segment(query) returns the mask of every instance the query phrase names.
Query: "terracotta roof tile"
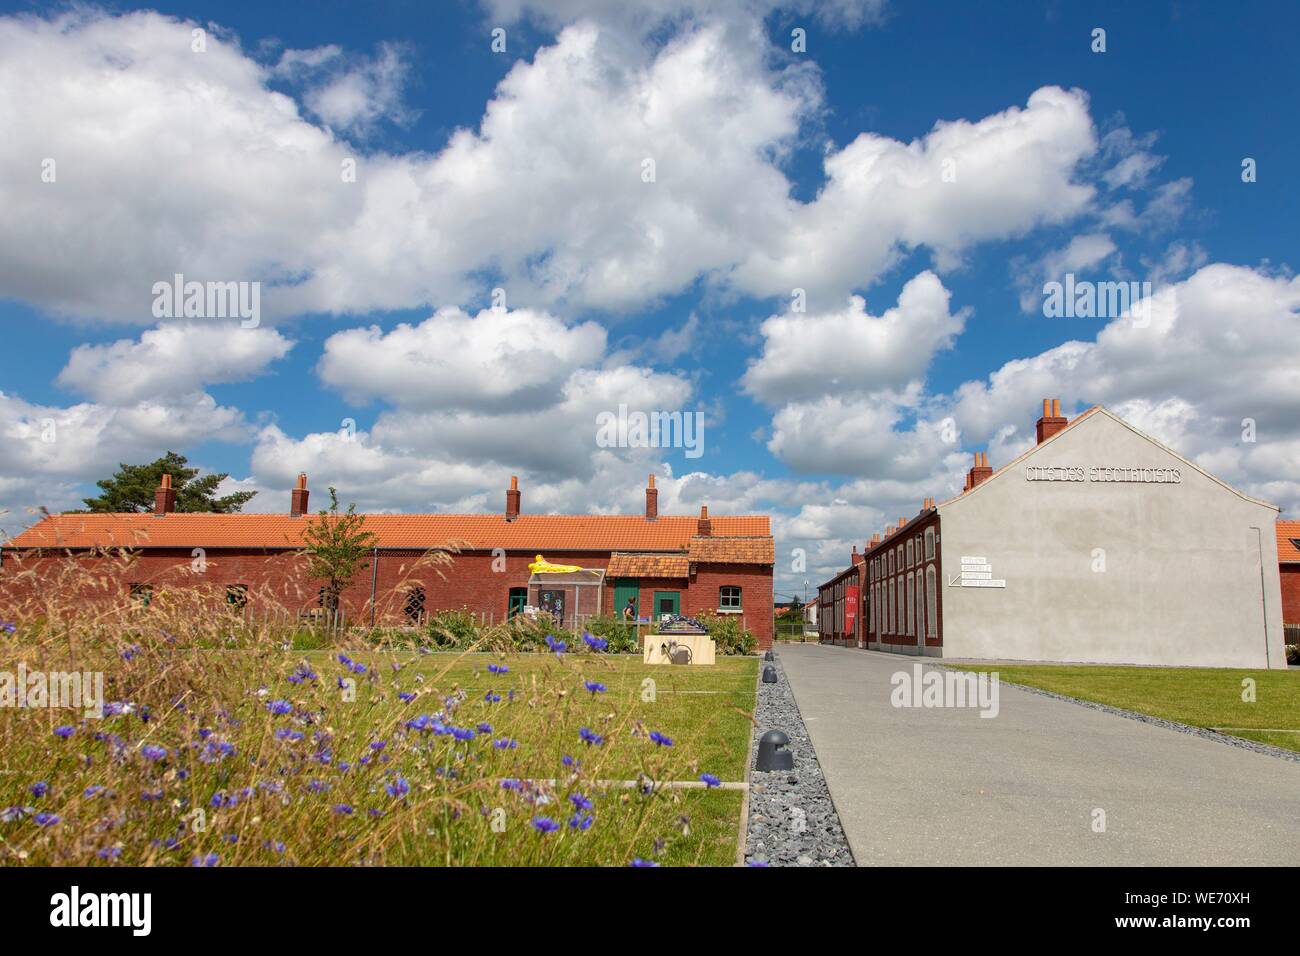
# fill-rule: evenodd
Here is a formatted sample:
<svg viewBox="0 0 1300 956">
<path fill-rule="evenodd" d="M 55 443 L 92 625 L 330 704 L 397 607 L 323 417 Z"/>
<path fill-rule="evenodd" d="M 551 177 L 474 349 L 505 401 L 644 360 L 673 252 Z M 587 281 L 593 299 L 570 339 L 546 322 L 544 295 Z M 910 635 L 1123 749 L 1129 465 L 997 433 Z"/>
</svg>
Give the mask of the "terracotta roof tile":
<svg viewBox="0 0 1300 956">
<path fill-rule="evenodd" d="M 718 521 L 715 517 L 713 526 L 715 535 L 708 537 L 695 536 L 690 539 L 688 555 L 691 562 L 707 563 L 774 564 L 774 542 L 770 535 L 762 536 L 720 536 Z"/>
<path fill-rule="evenodd" d="M 377 534 L 379 547 L 424 549 L 456 541 L 463 550 L 489 550 L 495 548 L 541 552 L 577 551 L 685 551 L 697 529 L 696 516 L 661 516 L 651 521 L 640 515 L 521 515 L 508 523 L 503 515 L 367 514 L 365 528 Z M 302 531 L 314 519 L 272 514 L 206 514 L 172 513 L 167 515 L 94 513 L 50 515 L 5 545 L 18 548 L 158 547 L 179 548 L 297 548 L 302 546 Z M 767 536 L 769 556 L 772 548 L 768 515 L 712 517 L 715 535 Z"/>
<path fill-rule="evenodd" d="M 686 555 L 654 554 L 629 554 L 617 553 L 612 556 L 607 569 L 607 578 L 618 577 L 640 577 L 685 578 L 689 576 L 689 559 Z"/>
<path fill-rule="evenodd" d="M 1300 539 L 1300 520 L 1278 520 L 1276 524 L 1277 547 L 1280 563 L 1300 563 L 1300 547 L 1296 544 Z"/>
</svg>

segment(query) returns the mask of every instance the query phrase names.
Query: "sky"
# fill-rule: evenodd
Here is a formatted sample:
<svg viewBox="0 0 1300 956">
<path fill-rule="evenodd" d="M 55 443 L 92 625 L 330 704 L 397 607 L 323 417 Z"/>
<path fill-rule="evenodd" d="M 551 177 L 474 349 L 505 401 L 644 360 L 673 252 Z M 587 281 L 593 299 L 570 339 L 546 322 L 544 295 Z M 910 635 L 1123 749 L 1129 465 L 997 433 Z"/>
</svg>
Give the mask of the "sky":
<svg viewBox="0 0 1300 956">
<path fill-rule="evenodd" d="M 886 524 L 958 492 L 975 451 L 1001 466 L 1031 446 L 1042 398 L 1058 398 L 1069 417 L 1099 402 L 1234 487 L 1300 515 L 1300 279 L 1296 279 L 1300 84 L 1292 50 L 1300 12 L 1293 3 L 932 3 L 897 0 L 508 0 L 312 3 L 0 4 L 0 538 L 52 511 L 73 508 L 122 462 L 147 462 L 172 449 L 256 496 L 245 510 L 285 511 L 295 474 L 371 512 L 501 511 L 510 475 L 519 475 L 525 512 L 639 513 L 648 474 L 655 473 L 661 513 L 770 513 L 777 542 L 777 597 L 804 596 Z M 620 409 L 700 415 L 702 442 L 603 442 L 597 424 Z M 1067 283 L 1122 283 L 1135 294 L 1088 314 L 1051 315 L 1045 290 Z M 205 290 L 233 282 L 249 308 L 231 317 L 165 299 L 176 274 Z"/>
</svg>

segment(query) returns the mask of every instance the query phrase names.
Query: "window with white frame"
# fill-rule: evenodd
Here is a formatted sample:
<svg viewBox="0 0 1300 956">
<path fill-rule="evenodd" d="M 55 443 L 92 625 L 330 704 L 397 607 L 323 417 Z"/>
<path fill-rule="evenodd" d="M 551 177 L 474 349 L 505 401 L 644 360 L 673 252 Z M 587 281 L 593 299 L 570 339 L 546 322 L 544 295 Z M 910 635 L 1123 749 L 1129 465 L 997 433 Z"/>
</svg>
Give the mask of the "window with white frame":
<svg viewBox="0 0 1300 956">
<path fill-rule="evenodd" d="M 896 592 L 891 579 L 886 585 L 888 591 L 889 609 L 889 619 L 887 629 L 887 633 L 894 633 L 896 618 Z"/>
<path fill-rule="evenodd" d="M 935 536 L 933 527 L 930 527 L 925 530 L 924 547 L 924 553 L 927 560 L 935 558 Z"/>
<path fill-rule="evenodd" d="M 907 576 L 906 590 L 907 606 L 907 624 L 905 633 L 909 635 L 913 635 L 915 630 L 915 609 L 914 586 L 914 572 L 909 572 Z"/>
<path fill-rule="evenodd" d="M 934 565 L 929 565 L 926 570 L 927 614 L 927 637 L 937 637 L 937 605 L 936 572 Z"/>
<path fill-rule="evenodd" d="M 906 563 L 909 568 L 914 567 L 914 552 L 913 541 L 909 538 L 906 544 Z"/>
<path fill-rule="evenodd" d="M 919 643 L 923 642 L 925 611 L 924 575 L 918 571 L 916 579 L 915 598 L 917 613 L 917 619 L 913 634 Z"/>
</svg>

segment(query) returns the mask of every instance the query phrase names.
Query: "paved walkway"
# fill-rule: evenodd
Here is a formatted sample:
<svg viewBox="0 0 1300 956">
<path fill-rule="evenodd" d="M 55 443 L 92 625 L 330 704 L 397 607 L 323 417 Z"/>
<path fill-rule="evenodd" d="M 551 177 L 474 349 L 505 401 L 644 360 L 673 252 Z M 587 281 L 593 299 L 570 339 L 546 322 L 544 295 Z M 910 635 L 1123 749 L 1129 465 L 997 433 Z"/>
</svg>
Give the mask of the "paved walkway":
<svg viewBox="0 0 1300 956">
<path fill-rule="evenodd" d="M 918 662 L 914 657 L 811 644 L 782 646 L 779 651 L 858 864 L 924 865 L 1300 865 L 1300 764 L 1003 686 L 997 718 L 981 718 L 977 709 L 903 709 L 890 706 L 891 675 Z M 1094 809 L 1105 810 L 1106 833 L 1093 832 Z"/>
</svg>

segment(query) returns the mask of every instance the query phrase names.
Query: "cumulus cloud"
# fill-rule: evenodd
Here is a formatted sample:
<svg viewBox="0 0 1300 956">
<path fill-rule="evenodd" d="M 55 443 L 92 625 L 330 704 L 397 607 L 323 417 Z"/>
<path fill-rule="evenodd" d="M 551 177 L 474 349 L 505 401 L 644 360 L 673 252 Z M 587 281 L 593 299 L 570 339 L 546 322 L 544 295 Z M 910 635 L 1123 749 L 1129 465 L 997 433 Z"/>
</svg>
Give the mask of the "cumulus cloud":
<svg viewBox="0 0 1300 956">
<path fill-rule="evenodd" d="M 837 395 L 904 388 L 923 375 L 937 350 L 948 348 L 964 326 L 970 310 L 950 311 L 950 294 L 933 272 L 926 271 L 911 279 L 901 290 L 897 304 L 878 317 L 868 314 L 864 298 L 854 295 L 843 310 L 818 314 L 791 313 L 771 316 L 762 323 L 763 351 L 742 379 L 745 390 L 769 405 L 811 399 L 831 392 Z"/>
<path fill-rule="evenodd" d="M 264 371 L 270 363 L 286 356 L 294 342 L 270 328 L 241 328 L 232 323 L 167 322 L 141 334 L 138 340 L 125 339 L 102 345 L 82 345 L 74 349 L 57 382 L 97 401 L 116 406 L 192 393 L 206 385 L 244 381 Z"/>
<path fill-rule="evenodd" d="M 321 379 L 358 403 L 377 397 L 407 408 L 507 410 L 523 407 L 547 407 L 560 399 L 562 387 L 576 368 L 598 361 L 605 349 L 606 331 L 593 321 L 571 326 L 547 313 L 530 310 L 486 309 L 471 317 L 457 308 L 444 308 L 417 325 L 400 324 L 386 333 L 377 326 L 345 330 L 327 339 L 318 369 Z"/>
</svg>

